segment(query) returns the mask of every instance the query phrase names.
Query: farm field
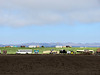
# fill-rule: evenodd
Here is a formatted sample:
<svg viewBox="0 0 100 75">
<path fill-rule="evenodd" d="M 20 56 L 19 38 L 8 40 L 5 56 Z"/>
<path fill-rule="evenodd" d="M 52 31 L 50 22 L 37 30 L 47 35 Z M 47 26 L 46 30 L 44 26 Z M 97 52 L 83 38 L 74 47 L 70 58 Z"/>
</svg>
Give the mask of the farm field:
<svg viewBox="0 0 100 75">
<path fill-rule="evenodd" d="M 51 47 L 39 48 L 27 48 L 29 47 L 23 48 L 20 47 L 12 48 L 0 47 L 1 53 L 3 53 L 3 50 L 7 50 L 7 54 L 15 54 L 18 49 L 32 49 L 34 54 L 34 50 L 39 50 L 39 54 L 42 54 L 44 50 L 45 51 L 46 51 L 54 49 L 56 51 L 58 51 L 62 49 L 75 51 L 78 50 L 80 50 L 87 49 L 96 51 L 98 48 L 96 47 L 92 47 L 82 48 L 78 47 L 66 48 L 59 48 Z"/>
<path fill-rule="evenodd" d="M 0 55 L 0 75 L 100 75 L 100 56 L 74 56 L 58 55 Z"/>
</svg>

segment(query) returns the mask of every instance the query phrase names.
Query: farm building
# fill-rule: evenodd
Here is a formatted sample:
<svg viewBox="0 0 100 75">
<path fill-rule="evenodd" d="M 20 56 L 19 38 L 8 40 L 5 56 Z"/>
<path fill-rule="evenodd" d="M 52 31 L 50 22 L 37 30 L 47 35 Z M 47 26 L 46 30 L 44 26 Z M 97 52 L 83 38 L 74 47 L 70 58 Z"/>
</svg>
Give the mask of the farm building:
<svg viewBox="0 0 100 75">
<path fill-rule="evenodd" d="M 16 46 L 10 46 L 13 47 L 18 47 Z"/>
<path fill-rule="evenodd" d="M 64 46 L 56 46 L 56 48 L 62 48 Z"/>
<path fill-rule="evenodd" d="M 21 46 L 19 47 L 24 48 L 26 46 Z"/>
<path fill-rule="evenodd" d="M 36 46 L 34 45 L 30 45 L 29 48 L 36 48 Z"/>
<path fill-rule="evenodd" d="M 39 48 L 41 46 L 38 45 L 35 47 Z"/>
<path fill-rule="evenodd" d="M 66 48 L 66 46 L 61 46 L 64 48 Z"/>
<path fill-rule="evenodd" d="M 4 47 L 8 47 L 8 48 L 12 46 L 6 46 Z"/>
<path fill-rule="evenodd" d="M 11 47 L 13 47 L 12 45 Z"/>
<path fill-rule="evenodd" d="M 15 47 L 19 47 L 17 46 L 12 46 Z"/>
<path fill-rule="evenodd" d="M 73 46 L 66 46 L 66 48 L 71 48 Z"/>
</svg>

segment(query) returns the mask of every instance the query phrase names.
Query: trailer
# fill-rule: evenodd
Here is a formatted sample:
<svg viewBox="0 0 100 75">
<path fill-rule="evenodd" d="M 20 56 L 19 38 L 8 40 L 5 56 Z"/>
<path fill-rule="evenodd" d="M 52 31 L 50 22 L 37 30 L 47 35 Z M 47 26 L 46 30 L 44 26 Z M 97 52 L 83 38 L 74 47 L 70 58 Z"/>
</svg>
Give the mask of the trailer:
<svg viewBox="0 0 100 75">
<path fill-rule="evenodd" d="M 90 50 L 86 49 L 87 50 L 77 50 L 77 53 L 80 54 L 84 54 L 87 55 L 85 54 L 89 55 L 94 54 L 94 50 Z"/>
<path fill-rule="evenodd" d="M 18 54 L 32 54 L 32 49 L 20 49 L 15 53 Z"/>
</svg>

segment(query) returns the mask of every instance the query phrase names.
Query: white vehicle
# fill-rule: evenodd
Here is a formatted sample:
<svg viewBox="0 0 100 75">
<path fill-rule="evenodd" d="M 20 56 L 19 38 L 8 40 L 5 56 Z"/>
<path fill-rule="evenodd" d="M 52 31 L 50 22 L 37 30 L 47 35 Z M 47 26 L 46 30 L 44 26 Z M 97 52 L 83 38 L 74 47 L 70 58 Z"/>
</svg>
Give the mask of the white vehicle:
<svg viewBox="0 0 100 75">
<path fill-rule="evenodd" d="M 15 53 L 18 54 L 32 54 L 32 49 L 20 49 Z"/>
<path fill-rule="evenodd" d="M 71 54 L 71 51 L 67 51 L 67 54 Z"/>
</svg>

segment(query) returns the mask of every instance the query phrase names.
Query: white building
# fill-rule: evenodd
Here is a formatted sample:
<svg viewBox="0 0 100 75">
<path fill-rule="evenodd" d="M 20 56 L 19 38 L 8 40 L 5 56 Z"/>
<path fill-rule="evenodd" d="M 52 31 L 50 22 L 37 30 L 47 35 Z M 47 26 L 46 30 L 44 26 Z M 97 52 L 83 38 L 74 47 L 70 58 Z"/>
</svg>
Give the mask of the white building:
<svg viewBox="0 0 100 75">
<path fill-rule="evenodd" d="M 11 47 L 13 47 L 12 45 Z"/>
<path fill-rule="evenodd" d="M 32 45 L 30 45 L 29 48 L 36 48 L 36 46 Z"/>
<path fill-rule="evenodd" d="M 64 46 L 56 46 L 56 48 L 62 48 Z"/>
</svg>

